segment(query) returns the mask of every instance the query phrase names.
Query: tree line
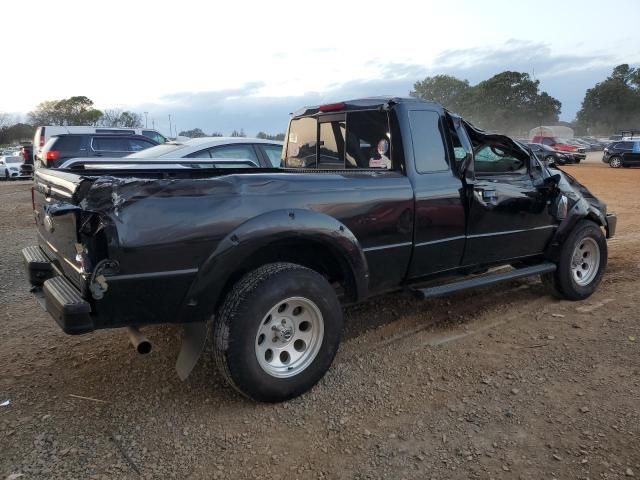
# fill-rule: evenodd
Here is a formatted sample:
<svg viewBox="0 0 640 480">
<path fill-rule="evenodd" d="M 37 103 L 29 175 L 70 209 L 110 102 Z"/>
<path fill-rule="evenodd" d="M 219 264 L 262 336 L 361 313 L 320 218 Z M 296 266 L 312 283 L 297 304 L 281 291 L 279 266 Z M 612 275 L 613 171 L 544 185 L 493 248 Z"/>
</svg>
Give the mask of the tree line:
<svg viewBox="0 0 640 480">
<path fill-rule="evenodd" d="M 468 81 L 448 75 L 434 75 L 415 83 L 411 96 L 438 102 L 451 111 L 459 114 L 483 129 L 515 135 L 526 135 L 529 130 L 537 126 L 558 124 L 562 105 L 560 101 L 539 88 L 541 82 L 531 79 L 528 73 L 505 71 L 472 86 Z M 640 69 L 631 67 L 626 63 L 614 68 L 610 76 L 587 91 L 574 121 L 569 124 L 581 134 L 606 135 L 623 130 L 640 130 Z"/>
<path fill-rule="evenodd" d="M 410 95 L 419 98 L 435 101 L 484 129 L 515 135 L 525 135 L 530 129 L 540 125 L 552 125 L 558 123 L 562 105 L 560 101 L 540 89 L 540 82 L 523 72 L 504 71 L 472 86 L 467 80 L 444 74 L 427 77 L 415 83 Z M 575 120 L 569 124 L 582 134 L 605 135 L 624 130 L 640 130 L 640 68 L 622 64 L 615 67 L 609 77 L 587 90 Z M 92 100 L 85 96 L 74 96 L 64 99 L 41 102 L 35 109 L 27 114 L 28 122 L 11 122 L 9 116 L 0 112 L 0 145 L 32 138 L 35 125 L 92 125 L 110 127 L 138 128 L 143 126 L 143 118 L 139 113 L 118 109 L 107 109 L 103 111 L 96 109 Z M 223 136 L 219 131 L 207 135 L 200 127 L 182 131 L 178 135 L 194 138 L 206 136 Z M 257 138 L 284 141 L 285 133 L 271 134 L 259 131 Z M 231 132 L 230 136 L 241 137 L 247 136 L 242 128 Z"/>
</svg>

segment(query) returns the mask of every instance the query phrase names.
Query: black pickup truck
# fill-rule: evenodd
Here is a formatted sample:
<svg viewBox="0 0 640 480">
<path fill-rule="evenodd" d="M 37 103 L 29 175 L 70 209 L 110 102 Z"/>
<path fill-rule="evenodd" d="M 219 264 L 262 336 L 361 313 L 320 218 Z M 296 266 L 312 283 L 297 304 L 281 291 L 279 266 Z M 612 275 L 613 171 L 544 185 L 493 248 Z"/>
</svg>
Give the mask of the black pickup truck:
<svg viewBox="0 0 640 480">
<path fill-rule="evenodd" d="M 306 108 L 292 115 L 279 168 L 212 169 L 200 162 L 197 167 L 129 165 L 127 169 L 91 162 L 60 170 L 40 169 L 35 173 L 33 203 L 39 245 L 23 249 L 29 280 L 49 312 L 67 334 L 83 334 L 97 329 L 127 327 L 135 335 L 139 326 L 168 323 L 184 325 L 183 345 L 176 366 L 182 379 L 187 376 L 204 350 L 213 355 L 229 383 L 245 395 L 259 401 L 283 401 L 307 391 L 326 373 L 338 348 L 342 326 L 342 305 L 360 302 L 380 293 L 408 288 L 421 299 L 538 274 L 556 295 L 576 301 L 590 296 L 599 283 L 607 264 L 607 238 L 615 235 L 616 217 L 569 174 L 547 167 L 529 150 L 505 136 L 483 132 L 433 102 L 387 97 L 364 99 Z"/>
</svg>

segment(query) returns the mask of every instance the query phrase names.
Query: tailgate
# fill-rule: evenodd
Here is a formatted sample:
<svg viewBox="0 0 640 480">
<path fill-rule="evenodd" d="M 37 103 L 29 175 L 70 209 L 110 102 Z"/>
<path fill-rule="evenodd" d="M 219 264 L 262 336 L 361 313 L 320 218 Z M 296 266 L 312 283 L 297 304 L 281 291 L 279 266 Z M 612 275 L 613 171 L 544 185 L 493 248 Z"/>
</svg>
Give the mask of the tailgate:
<svg viewBox="0 0 640 480">
<path fill-rule="evenodd" d="M 85 291 L 85 278 L 77 248 L 79 244 L 78 230 L 79 206 L 79 193 L 84 182 L 92 183 L 75 174 L 54 170 L 40 169 L 35 173 L 33 197 L 35 221 L 38 229 L 38 243 L 59 270 L 74 284 L 83 292 Z"/>
</svg>

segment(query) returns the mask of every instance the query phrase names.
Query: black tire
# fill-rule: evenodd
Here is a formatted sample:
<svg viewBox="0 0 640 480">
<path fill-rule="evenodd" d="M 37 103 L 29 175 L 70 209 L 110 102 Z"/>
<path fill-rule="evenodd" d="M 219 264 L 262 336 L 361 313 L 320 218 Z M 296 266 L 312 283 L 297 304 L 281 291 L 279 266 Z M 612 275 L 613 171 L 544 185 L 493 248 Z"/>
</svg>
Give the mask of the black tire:
<svg viewBox="0 0 640 480">
<path fill-rule="evenodd" d="M 246 397 L 261 402 L 280 402 L 296 397 L 312 388 L 324 375 L 330 366 L 338 349 L 342 333 L 343 315 L 341 306 L 334 290 L 325 278 L 313 270 L 291 263 L 271 263 L 263 266 L 247 274 L 238 281 L 228 294 L 214 319 L 211 338 L 216 364 L 230 385 Z M 324 332 L 315 357 L 297 374 L 284 378 L 274 376 L 266 371 L 259 362 L 256 344 L 259 331 L 267 314 L 280 302 L 292 297 L 299 297 L 313 302 L 321 314 Z"/>
<path fill-rule="evenodd" d="M 617 156 L 614 156 L 610 158 L 609 162 L 609 166 L 612 168 L 619 168 L 623 166 L 623 163 L 621 157 Z"/>
<path fill-rule="evenodd" d="M 554 273 L 542 275 L 542 280 L 551 290 L 554 295 L 569 300 L 582 300 L 588 298 L 595 290 L 599 284 L 606 269 L 608 252 L 606 239 L 600 227 L 592 221 L 582 220 L 575 227 L 563 244 L 557 269 Z M 582 244 L 587 239 L 592 239 L 597 245 L 599 249 L 599 258 L 594 276 L 587 284 L 581 285 L 576 282 L 572 270 L 572 262 L 576 248 Z"/>
</svg>

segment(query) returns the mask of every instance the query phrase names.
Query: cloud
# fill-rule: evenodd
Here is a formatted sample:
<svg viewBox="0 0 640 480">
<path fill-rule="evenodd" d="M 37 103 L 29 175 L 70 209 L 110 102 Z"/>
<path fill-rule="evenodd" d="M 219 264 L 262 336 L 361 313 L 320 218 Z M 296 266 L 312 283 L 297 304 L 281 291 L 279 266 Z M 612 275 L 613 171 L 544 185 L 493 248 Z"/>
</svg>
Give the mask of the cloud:
<svg viewBox="0 0 640 480">
<path fill-rule="evenodd" d="M 505 70 L 527 72 L 542 83 L 540 88 L 563 102 L 561 117 L 567 121 L 574 118 L 587 89 L 606 78 L 618 62 L 614 56 L 607 54 L 554 54 L 547 44 L 516 40 L 510 40 L 495 48 L 482 47 L 465 49 L 449 49 L 438 54 L 430 65 L 411 63 L 370 61 L 365 64 L 372 73 L 370 78 L 361 78 L 344 82 L 336 81 L 329 83 L 323 91 L 309 91 L 300 95 L 282 96 L 265 96 L 261 92 L 267 85 L 259 80 L 230 89 L 204 92 L 186 92 L 167 94 L 158 103 L 133 106 L 134 110 L 152 112 L 150 118 L 157 118 L 157 127 L 168 133 L 168 115 L 175 119 L 179 130 L 201 127 L 205 132 L 219 131 L 226 134 L 243 127 L 248 134 L 260 132 L 276 133 L 285 131 L 290 113 L 304 106 L 360 97 L 384 95 L 407 96 L 416 82 L 428 76 L 443 73 L 466 79 L 475 84 Z"/>
</svg>

